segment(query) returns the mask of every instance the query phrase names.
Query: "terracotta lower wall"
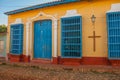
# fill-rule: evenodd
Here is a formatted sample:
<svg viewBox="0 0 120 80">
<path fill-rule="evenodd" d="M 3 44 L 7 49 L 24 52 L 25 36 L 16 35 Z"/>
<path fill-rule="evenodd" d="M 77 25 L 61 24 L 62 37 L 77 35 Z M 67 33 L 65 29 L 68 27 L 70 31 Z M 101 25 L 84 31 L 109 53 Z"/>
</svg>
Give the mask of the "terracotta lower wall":
<svg viewBox="0 0 120 80">
<path fill-rule="evenodd" d="M 107 65 L 116 66 L 120 66 L 120 60 L 109 60 L 108 58 L 104 57 L 82 57 L 81 59 L 73 58 L 64 58 L 58 57 L 58 62 L 59 64 L 68 65 Z"/>
<path fill-rule="evenodd" d="M 51 62 L 49 63 L 55 64 L 70 65 L 109 65 L 116 66 L 120 66 L 120 60 L 109 60 L 108 58 L 104 57 L 89 57 L 75 58 L 63 58 L 59 56 L 60 57 L 53 57 Z M 22 55 L 14 55 L 9 53 L 8 56 L 8 60 L 11 62 L 32 62 L 30 60 L 30 56 Z M 45 61 L 44 60 L 44 59 L 43 58 L 42 62 L 47 62 Z M 42 59 L 37 59 L 37 61 L 40 60 Z"/>
<path fill-rule="evenodd" d="M 81 65 L 82 61 L 82 59 L 78 58 L 64 58 L 59 57 L 58 56 L 59 64 L 68 65 Z"/>
<path fill-rule="evenodd" d="M 110 64 L 113 66 L 120 66 L 120 60 L 110 60 Z"/>
<path fill-rule="evenodd" d="M 57 57 L 53 57 L 52 60 L 52 64 L 59 64 L 59 58 Z"/>
<path fill-rule="evenodd" d="M 15 55 L 8 53 L 8 60 L 11 62 L 30 62 L 30 56 L 22 55 Z"/>
<path fill-rule="evenodd" d="M 83 57 L 82 60 L 82 64 L 85 65 L 109 65 L 110 64 L 109 60 L 105 57 Z"/>
<path fill-rule="evenodd" d="M 22 60 L 22 55 L 14 55 L 9 53 L 8 56 L 8 60 L 11 62 L 21 62 Z"/>
<path fill-rule="evenodd" d="M 75 58 L 63 58 L 59 57 L 59 64 L 63 64 L 67 65 L 71 64 L 69 65 L 109 65 L 110 63 L 108 59 L 103 57 L 84 57 L 80 59 L 78 58 L 79 59 Z"/>
<path fill-rule="evenodd" d="M 30 62 L 30 56 L 22 55 L 22 61 L 25 62 Z"/>
</svg>

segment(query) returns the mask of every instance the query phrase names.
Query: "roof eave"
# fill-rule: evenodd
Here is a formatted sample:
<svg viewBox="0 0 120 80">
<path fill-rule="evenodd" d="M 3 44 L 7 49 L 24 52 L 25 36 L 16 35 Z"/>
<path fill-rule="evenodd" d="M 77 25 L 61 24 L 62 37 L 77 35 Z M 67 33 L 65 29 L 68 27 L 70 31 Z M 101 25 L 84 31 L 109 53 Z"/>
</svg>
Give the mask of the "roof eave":
<svg viewBox="0 0 120 80">
<path fill-rule="evenodd" d="M 23 12 L 33 10 L 47 7 L 54 6 L 67 3 L 76 2 L 81 0 L 72 0 L 70 1 L 55 1 L 51 2 L 38 5 L 28 7 L 15 10 L 7 12 L 6 12 L 3 14 L 10 15 Z"/>
</svg>

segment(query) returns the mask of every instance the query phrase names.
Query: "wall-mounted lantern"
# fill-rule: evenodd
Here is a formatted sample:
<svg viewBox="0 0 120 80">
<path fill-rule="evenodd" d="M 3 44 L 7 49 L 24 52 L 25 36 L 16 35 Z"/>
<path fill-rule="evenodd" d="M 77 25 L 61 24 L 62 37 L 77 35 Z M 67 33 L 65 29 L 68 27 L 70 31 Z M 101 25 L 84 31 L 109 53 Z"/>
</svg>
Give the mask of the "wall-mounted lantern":
<svg viewBox="0 0 120 80">
<path fill-rule="evenodd" d="M 93 14 L 91 18 L 92 23 L 94 24 L 96 19 L 95 15 Z"/>
</svg>

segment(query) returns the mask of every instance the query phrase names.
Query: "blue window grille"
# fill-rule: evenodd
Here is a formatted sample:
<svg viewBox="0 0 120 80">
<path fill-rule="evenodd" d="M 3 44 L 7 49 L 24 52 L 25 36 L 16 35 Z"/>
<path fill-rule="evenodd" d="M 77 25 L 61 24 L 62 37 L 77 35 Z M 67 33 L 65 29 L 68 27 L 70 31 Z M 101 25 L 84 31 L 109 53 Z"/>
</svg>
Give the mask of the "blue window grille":
<svg viewBox="0 0 120 80">
<path fill-rule="evenodd" d="M 62 57 L 69 58 L 81 58 L 82 54 L 82 17 L 80 16 L 76 16 L 72 17 L 67 17 L 61 18 L 61 45 Z"/>
<path fill-rule="evenodd" d="M 108 55 L 109 59 L 120 59 L 120 12 L 109 12 L 111 13 L 107 13 L 107 19 L 108 33 Z"/>
<path fill-rule="evenodd" d="M 10 53 L 19 55 L 23 53 L 23 24 L 14 24 L 16 25 L 11 25 L 11 30 L 10 28 L 11 32 L 10 37 L 11 41 L 10 39 L 11 42 L 10 43 Z"/>
</svg>

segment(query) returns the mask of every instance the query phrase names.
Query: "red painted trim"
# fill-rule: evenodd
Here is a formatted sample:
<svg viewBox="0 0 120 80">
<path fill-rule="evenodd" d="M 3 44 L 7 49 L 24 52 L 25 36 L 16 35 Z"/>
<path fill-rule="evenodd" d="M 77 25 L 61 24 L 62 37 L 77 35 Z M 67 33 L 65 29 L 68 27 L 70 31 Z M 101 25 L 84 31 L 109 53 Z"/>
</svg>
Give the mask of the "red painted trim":
<svg viewBox="0 0 120 80">
<path fill-rule="evenodd" d="M 22 58 L 23 62 L 30 62 L 30 56 L 22 55 Z"/>
<path fill-rule="evenodd" d="M 82 60 L 82 64 L 85 65 L 109 65 L 110 64 L 108 59 L 105 57 L 83 57 Z"/>
<path fill-rule="evenodd" d="M 105 57 L 83 57 L 82 59 L 76 58 L 59 58 L 59 63 L 65 65 L 109 65 L 110 64 L 109 60 Z"/>
<path fill-rule="evenodd" d="M 52 64 L 58 64 L 59 62 L 58 57 L 53 57 L 52 60 Z"/>
<path fill-rule="evenodd" d="M 10 62 L 21 62 L 22 60 L 22 55 L 18 55 L 8 54 L 8 58 Z"/>
<path fill-rule="evenodd" d="M 30 56 L 22 55 L 16 55 L 8 53 L 7 56 L 8 56 L 8 60 L 11 62 L 30 62 Z"/>
<path fill-rule="evenodd" d="M 82 59 L 76 58 L 65 58 L 57 57 L 53 57 L 52 62 L 51 60 L 43 59 L 33 59 L 31 62 L 36 63 L 36 62 L 39 63 L 43 63 L 52 64 L 50 63 L 55 64 L 71 65 L 109 65 L 116 66 L 120 66 L 120 60 L 108 60 L 108 58 L 104 57 L 83 57 Z M 7 56 L 8 56 L 8 60 L 11 62 L 30 62 L 30 58 L 30 56 L 22 55 L 15 55 L 8 53 Z"/>
<path fill-rule="evenodd" d="M 109 60 L 112 66 L 120 66 L 120 60 Z"/>
<path fill-rule="evenodd" d="M 75 58 L 63 58 L 59 57 L 59 64 L 68 65 L 81 65 L 81 60 L 83 59 Z"/>
</svg>

